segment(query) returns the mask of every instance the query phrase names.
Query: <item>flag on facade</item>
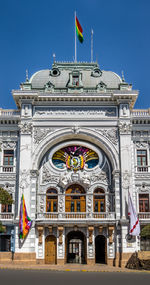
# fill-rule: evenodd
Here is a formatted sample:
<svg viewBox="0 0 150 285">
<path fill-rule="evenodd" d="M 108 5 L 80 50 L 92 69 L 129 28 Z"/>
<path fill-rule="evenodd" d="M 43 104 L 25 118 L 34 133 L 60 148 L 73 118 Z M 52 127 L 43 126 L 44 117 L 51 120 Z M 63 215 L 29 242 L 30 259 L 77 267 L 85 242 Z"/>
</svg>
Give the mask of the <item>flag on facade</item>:
<svg viewBox="0 0 150 285">
<path fill-rule="evenodd" d="M 24 239 L 27 235 L 31 227 L 32 223 L 31 219 L 28 216 L 25 203 L 24 195 L 22 193 L 21 201 L 20 210 L 19 225 L 20 233 L 19 235 L 20 239 Z"/>
<path fill-rule="evenodd" d="M 83 44 L 83 30 L 78 20 L 77 16 L 75 16 L 75 23 L 77 36 L 81 44 L 82 42 Z"/>
<path fill-rule="evenodd" d="M 133 236 L 139 236 L 140 232 L 140 226 L 138 217 L 134 207 L 133 204 L 130 193 L 128 190 L 128 214 L 130 217 L 130 227 L 129 234 Z"/>
</svg>

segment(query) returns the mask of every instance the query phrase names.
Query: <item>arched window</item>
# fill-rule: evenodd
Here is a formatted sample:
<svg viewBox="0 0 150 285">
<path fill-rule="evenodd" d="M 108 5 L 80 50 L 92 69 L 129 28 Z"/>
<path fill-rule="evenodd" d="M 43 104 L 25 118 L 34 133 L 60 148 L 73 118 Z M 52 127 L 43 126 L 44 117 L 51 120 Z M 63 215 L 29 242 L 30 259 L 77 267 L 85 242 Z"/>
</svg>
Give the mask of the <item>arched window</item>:
<svg viewBox="0 0 150 285">
<path fill-rule="evenodd" d="M 75 185 L 77 184 L 70 186 L 66 191 L 65 208 L 67 213 L 68 212 L 86 212 L 86 198 L 84 188 L 79 185 Z"/>
<path fill-rule="evenodd" d="M 103 189 L 99 189 L 99 188 L 95 190 L 94 193 L 94 204 L 93 202 L 94 206 L 94 212 L 105 212 L 105 193 Z"/>
<path fill-rule="evenodd" d="M 46 212 L 57 212 L 58 210 L 58 199 L 57 190 L 53 189 L 48 189 L 46 193 Z"/>
</svg>

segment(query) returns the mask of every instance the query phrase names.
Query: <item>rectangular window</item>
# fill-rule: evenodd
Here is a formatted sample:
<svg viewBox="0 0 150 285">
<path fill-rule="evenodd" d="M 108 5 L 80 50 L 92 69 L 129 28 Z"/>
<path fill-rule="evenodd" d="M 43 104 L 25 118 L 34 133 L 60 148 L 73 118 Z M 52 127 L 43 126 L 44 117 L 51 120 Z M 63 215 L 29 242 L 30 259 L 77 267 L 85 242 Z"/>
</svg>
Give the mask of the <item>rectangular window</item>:
<svg viewBox="0 0 150 285">
<path fill-rule="evenodd" d="M 79 76 L 73 76 L 72 79 L 72 85 L 75 86 L 79 86 Z"/>
<path fill-rule="evenodd" d="M 2 204 L 1 207 L 1 212 L 4 213 L 11 213 L 12 211 L 12 205 L 11 204 L 5 205 L 7 204 Z M 12 194 L 10 194 L 10 195 L 12 199 Z"/>
<path fill-rule="evenodd" d="M 149 212 L 149 194 L 139 194 L 139 212 Z"/>
<path fill-rule="evenodd" d="M 14 151 L 12 150 L 4 150 L 4 155 L 3 164 L 8 166 L 12 166 L 14 161 Z"/>
<path fill-rule="evenodd" d="M 145 150 L 137 150 L 137 170 L 143 172 L 145 171 L 146 172 L 148 171 L 147 162 L 147 151 Z"/>
</svg>

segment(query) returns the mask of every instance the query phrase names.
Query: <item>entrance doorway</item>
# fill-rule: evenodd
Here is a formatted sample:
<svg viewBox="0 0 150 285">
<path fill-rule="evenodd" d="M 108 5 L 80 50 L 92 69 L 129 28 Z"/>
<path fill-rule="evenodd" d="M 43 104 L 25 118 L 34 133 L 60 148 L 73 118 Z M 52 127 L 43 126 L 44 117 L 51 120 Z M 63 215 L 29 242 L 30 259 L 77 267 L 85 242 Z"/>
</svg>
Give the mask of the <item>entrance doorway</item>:
<svg viewBox="0 0 150 285">
<path fill-rule="evenodd" d="M 56 240 L 55 236 L 50 235 L 46 237 L 45 242 L 45 263 L 48 264 L 56 264 Z"/>
<path fill-rule="evenodd" d="M 95 263 L 106 263 L 107 252 L 106 239 L 103 235 L 98 235 L 95 239 Z"/>
<path fill-rule="evenodd" d="M 79 231 L 71 231 L 67 236 L 66 251 L 66 255 L 67 263 L 71 263 L 84 264 L 86 261 L 86 241 L 85 237 L 83 233 Z"/>
</svg>

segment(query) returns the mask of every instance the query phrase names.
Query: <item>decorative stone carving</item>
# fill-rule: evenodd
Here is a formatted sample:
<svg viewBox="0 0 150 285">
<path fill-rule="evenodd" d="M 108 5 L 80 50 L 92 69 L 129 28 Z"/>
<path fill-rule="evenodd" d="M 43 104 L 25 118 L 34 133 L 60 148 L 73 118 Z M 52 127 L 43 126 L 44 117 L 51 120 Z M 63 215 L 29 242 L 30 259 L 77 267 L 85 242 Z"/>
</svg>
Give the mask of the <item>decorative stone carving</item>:
<svg viewBox="0 0 150 285">
<path fill-rule="evenodd" d="M 131 132 L 132 127 L 130 122 L 122 121 L 120 121 L 119 124 L 119 128 L 120 134 L 130 134 Z"/>
<path fill-rule="evenodd" d="M 52 91 L 50 92 L 54 91 L 54 86 L 49 80 L 45 85 L 45 91 Z"/>
<path fill-rule="evenodd" d="M 42 226 L 38 226 L 37 228 L 39 236 L 39 245 L 43 244 L 42 243 L 43 231 L 43 227 Z"/>
<path fill-rule="evenodd" d="M 136 142 L 136 148 L 139 148 L 137 149 L 142 148 L 147 148 L 148 146 L 148 142 L 143 142 L 145 141 L 141 142 L 137 141 L 139 142 Z"/>
<path fill-rule="evenodd" d="M 43 200 L 45 200 L 43 195 L 41 195 L 40 198 L 40 213 L 43 213 L 44 211 L 45 205 L 45 201 Z"/>
<path fill-rule="evenodd" d="M 61 213 L 65 212 L 65 196 L 64 195 L 60 195 L 59 198 L 59 212 Z"/>
<path fill-rule="evenodd" d="M 89 243 L 92 244 L 93 242 L 93 235 L 94 227 L 93 226 L 89 226 L 88 228 L 89 234 Z"/>
<path fill-rule="evenodd" d="M 112 244 L 113 242 L 113 236 L 114 226 L 109 226 L 108 229 L 109 239 L 109 243 Z"/>
<path fill-rule="evenodd" d="M 95 130 L 103 136 L 109 139 L 112 143 L 116 145 L 118 142 L 118 132 L 116 128 L 106 129 L 102 129 L 96 128 Z"/>
<path fill-rule="evenodd" d="M 23 193 L 24 192 L 24 188 L 25 189 L 26 187 L 27 189 L 30 184 L 30 171 L 28 170 L 22 170 L 24 171 L 20 171 L 20 190 L 21 188 Z"/>
<path fill-rule="evenodd" d="M 103 171 L 97 173 L 93 173 L 91 177 L 91 181 L 92 183 L 95 182 L 100 182 L 98 181 L 103 182 L 108 184 L 108 179 L 106 173 Z"/>
<path fill-rule="evenodd" d="M 63 228 L 64 230 L 63 226 L 58 226 L 59 236 L 59 244 L 62 244 L 63 242 Z"/>
<path fill-rule="evenodd" d="M 122 175 L 122 185 L 124 189 L 128 189 L 130 184 L 130 175 L 128 170 L 126 170 Z"/>
<path fill-rule="evenodd" d="M 80 117 L 78 118 L 85 117 L 83 118 L 92 117 L 114 117 L 118 114 L 117 113 L 116 107 L 100 107 L 94 106 L 96 107 L 89 107 L 89 109 L 82 107 L 62 107 L 61 110 L 56 107 L 36 107 L 35 110 L 35 116 L 39 117 L 40 116 L 44 117 L 42 116 L 57 117 L 62 118 L 62 116 L 64 116 L 70 118 L 70 116 L 75 117 Z"/>
<path fill-rule="evenodd" d="M 25 123 L 22 123 L 18 125 L 20 128 L 21 134 L 31 134 L 32 132 L 32 127 L 33 129 L 32 123 L 28 122 L 23 122 Z"/>
<path fill-rule="evenodd" d="M 54 128 L 43 128 L 35 127 L 34 130 L 34 142 L 35 144 L 39 144 L 46 136 L 48 133 L 52 133 L 54 130 Z"/>
<path fill-rule="evenodd" d="M 59 177 L 55 175 L 45 166 L 43 166 L 42 177 L 42 181 L 43 185 L 45 183 L 51 182 L 55 182 L 58 183 L 59 181 Z"/>
<path fill-rule="evenodd" d="M 73 127 L 72 126 L 72 131 L 74 134 L 78 134 L 80 131 L 79 127 L 76 125 Z"/>
<path fill-rule="evenodd" d="M 87 211 L 90 213 L 92 209 L 92 195 L 88 195 L 87 202 Z"/>
<path fill-rule="evenodd" d="M 37 178 L 38 174 L 38 170 L 32 170 L 31 169 L 30 174 L 32 178 Z"/>
<path fill-rule="evenodd" d="M 6 141 L 2 143 L 3 150 L 4 149 L 15 149 L 16 147 L 16 142 L 11 142 L 13 141 L 9 142 Z"/>
</svg>

